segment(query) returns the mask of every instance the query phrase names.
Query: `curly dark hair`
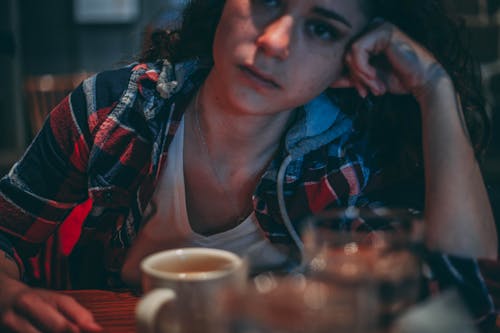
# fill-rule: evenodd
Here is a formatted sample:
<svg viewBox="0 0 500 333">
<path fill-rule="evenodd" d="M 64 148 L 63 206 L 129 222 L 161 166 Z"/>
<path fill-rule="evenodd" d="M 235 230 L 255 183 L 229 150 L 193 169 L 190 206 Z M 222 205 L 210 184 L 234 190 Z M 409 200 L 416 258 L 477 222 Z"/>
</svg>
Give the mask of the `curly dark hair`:
<svg viewBox="0 0 500 333">
<path fill-rule="evenodd" d="M 481 85 L 481 78 L 478 63 L 468 51 L 465 28 L 463 22 L 450 18 L 441 0 L 362 0 L 365 12 L 370 18 L 379 17 L 394 24 L 415 40 L 430 50 L 450 75 L 461 98 L 465 119 L 469 132 L 471 142 L 478 158 L 482 157 L 490 138 L 490 120 L 485 108 L 485 102 Z M 386 95 L 381 97 L 370 97 L 368 101 L 360 99 L 355 92 L 330 89 L 329 95 L 343 105 L 343 109 L 350 113 L 358 113 L 357 123 L 360 128 L 370 128 L 371 141 L 377 143 L 377 147 L 384 147 L 380 153 L 381 158 L 388 167 L 393 166 L 398 169 L 414 170 L 422 166 L 421 128 L 419 109 L 415 100 L 409 96 Z M 182 28 L 178 31 L 166 31 L 158 30 L 152 33 L 151 47 L 143 51 L 141 61 L 153 61 L 163 58 L 176 62 L 196 57 L 212 59 L 212 46 L 216 28 L 224 6 L 225 0 L 191 0 L 184 11 Z M 369 106 L 372 111 L 362 112 Z"/>
<path fill-rule="evenodd" d="M 461 99 L 465 120 L 476 156 L 481 159 L 489 142 L 491 133 L 491 121 L 485 107 L 485 100 L 482 89 L 482 83 L 479 62 L 470 54 L 469 39 L 468 34 L 463 21 L 450 17 L 442 1 L 438 0 L 363 0 L 369 7 L 372 16 L 381 18 L 394 24 L 411 37 L 432 52 L 437 59 L 449 74 Z M 388 118 L 398 130 L 406 143 L 416 147 L 421 146 L 420 127 L 414 125 L 420 121 L 418 106 L 414 100 L 405 96 L 388 96 L 381 97 L 377 107 L 378 111 L 386 113 Z M 407 109 L 412 111 L 409 118 L 405 119 L 408 115 Z M 412 159 L 420 160 L 421 156 L 413 156 Z M 407 147 L 407 151 L 411 154 L 411 149 Z"/>
<path fill-rule="evenodd" d="M 216 29 L 226 0 L 190 0 L 183 12 L 182 26 L 179 31 L 175 31 L 156 29 L 151 32 L 149 36 L 145 36 L 146 42 L 139 60 L 143 62 L 151 62 L 160 59 L 168 59 L 175 63 L 181 61 L 198 57 L 206 59 L 211 59 L 212 55 L 212 46 Z"/>
</svg>

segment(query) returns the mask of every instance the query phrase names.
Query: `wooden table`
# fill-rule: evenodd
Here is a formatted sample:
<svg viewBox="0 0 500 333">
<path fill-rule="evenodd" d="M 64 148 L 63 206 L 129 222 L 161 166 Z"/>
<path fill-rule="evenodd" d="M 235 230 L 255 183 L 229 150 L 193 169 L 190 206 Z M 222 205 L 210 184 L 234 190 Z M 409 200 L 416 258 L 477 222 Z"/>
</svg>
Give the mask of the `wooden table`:
<svg viewBox="0 0 500 333">
<path fill-rule="evenodd" d="M 103 333 L 136 333 L 135 316 L 135 307 L 138 301 L 138 297 L 129 292 L 116 292 L 97 290 L 72 290 L 62 292 L 72 297 L 81 304 L 92 312 L 97 323 L 101 325 L 104 329 Z"/>
<path fill-rule="evenodd" d="M 136 333 L 135 314 L 135 308 L 139 298 L 131 292 L 117 292 L 97 290 L 72 290 L 61 292 L 72 297 L 81 304 L 92 312 L 96 321 L 104 328 L 103 333 Z M 493 332 L 500 332 L 500 315 L 497 318 L 497 329 Z"/>
</svg>

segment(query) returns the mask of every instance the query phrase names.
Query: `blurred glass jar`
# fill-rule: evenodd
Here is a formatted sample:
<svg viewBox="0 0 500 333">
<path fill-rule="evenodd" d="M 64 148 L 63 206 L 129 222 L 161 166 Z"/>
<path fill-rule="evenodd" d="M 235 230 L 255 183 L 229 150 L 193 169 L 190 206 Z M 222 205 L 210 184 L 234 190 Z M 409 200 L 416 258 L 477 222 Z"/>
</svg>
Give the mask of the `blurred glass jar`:
<svg viewBox="0 0 500 333">
<path fill-rule="evenodd" d="M 421 280 L 421 262 L 419 254 L 423 237 L 423 224 L 419 220 L 419 216 L 406 209 L 374 208 L 360 208 L 350 207 L 345 209 L 336 209 L 328 210 L 307 219 L 302 234 L 308 274 L 313 279 L 334 285 L 345 290 L 351 290 L 352 297 L 357 297 L 356 301 L 361 304 L 368 303 L 377 310 L 373 314 L 378 329 L 387 329 L 394 319 L 418 300 Z"/>
<path fill-rule="evenodd" d="M 309 278 L 303 275 L 277 276 L 270 274 L 261 274 L 253 279 L 244 292 L 240 293 L 229 292 L 225 294 L 225 325 L 227 333 L 350 333 L 362 333 L 375 332 L 376 326 L 371 315 L 374 311 L 374 302 L 359 302 L 363 300 L 375 299 L 371 293 L 373 289 L 363 288 L 354 289 Z"/>
</svg>

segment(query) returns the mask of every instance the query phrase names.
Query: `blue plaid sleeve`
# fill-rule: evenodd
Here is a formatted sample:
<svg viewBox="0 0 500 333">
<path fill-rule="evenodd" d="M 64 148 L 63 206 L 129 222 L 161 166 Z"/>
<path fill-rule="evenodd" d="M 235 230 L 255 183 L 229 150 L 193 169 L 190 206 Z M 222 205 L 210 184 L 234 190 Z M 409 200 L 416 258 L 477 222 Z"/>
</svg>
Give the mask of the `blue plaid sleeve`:
<svg viewBox="0 0 500 333">
<path fill-rule="evenodd" d="M 479 328 L 483 331 L 489 331 L 495 324 L 496 317 L 494 305 L 492 298 L 487 288 L 479 267 L 477 260 L 469 258 L 458 257 L 430 251 L 425 251 L 424 258 L 431 271 L 431 274 L 429 283 L 435 283 L 440 291 L 450 288 L 454 288 L 458 291 L 476 322 Z"/>
</svg>

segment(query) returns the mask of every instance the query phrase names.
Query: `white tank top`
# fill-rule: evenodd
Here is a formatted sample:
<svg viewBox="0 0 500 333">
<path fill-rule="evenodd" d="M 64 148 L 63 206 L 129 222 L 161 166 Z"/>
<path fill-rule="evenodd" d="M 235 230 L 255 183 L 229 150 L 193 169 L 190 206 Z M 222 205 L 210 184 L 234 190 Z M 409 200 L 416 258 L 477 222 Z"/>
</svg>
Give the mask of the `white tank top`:
<svg viewBox="0 0 500 333">
<path fill-rule="evenodd" d="M 183 117 L 169 149 L 167 165 L 161 176 L 160 182 L 153 196 L 153 201 L 157 205 L 155 215 L 144 227 L 143 231 L 148 237 L 160 242 L 168 249 L 170 243 L 179 244 L 180 241 L 187 246 L 194 246 L 224 249 L 235 253 L 248 259 L 251 271 L 257 271 L 279 266 L 286 260 L 286 255 L 278 250 L 264 235 L 260 228 L 253 212 L 239 225 L 227 231 L 207 236 L 198 234 L 191 229 L 187 212 L 183 167 L 184 121 Z"/>
</svg>

